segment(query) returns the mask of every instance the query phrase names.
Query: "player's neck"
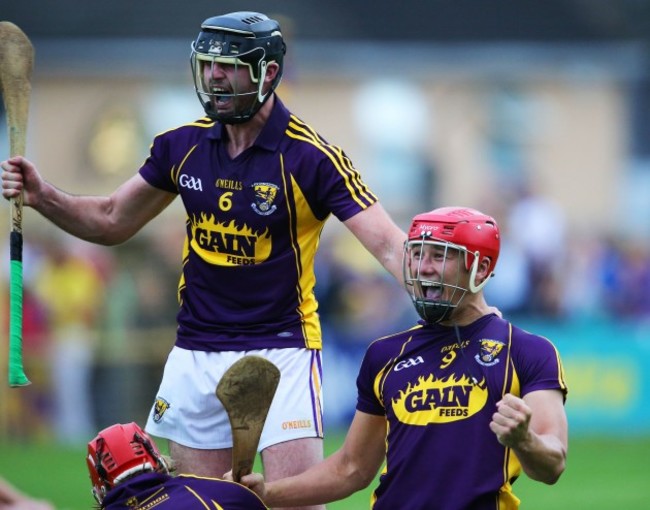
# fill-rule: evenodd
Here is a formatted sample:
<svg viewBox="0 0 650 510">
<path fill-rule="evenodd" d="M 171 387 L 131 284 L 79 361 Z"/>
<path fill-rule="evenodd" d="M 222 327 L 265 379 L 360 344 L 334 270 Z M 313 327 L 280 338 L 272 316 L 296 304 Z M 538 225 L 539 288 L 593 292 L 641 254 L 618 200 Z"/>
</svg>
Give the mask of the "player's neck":
<svg viewBox="0 0 650 510">
<path fill-rule="evenodd" d="M 465 326 L 470 324 L 482 317 L 491 313 L 492 313 L 492 309 L 487 304 L 481 291 L 477 294 L 472 294 L 468 292 L 457 308 L 453 312 L 451 316 L 448 320 L 442 322 L 443 325 L 451 325 L 455 324 L 459 326 Z"/>
<path fill-rule="evenodd" d="M 274 96 L 271 96 L 255 115 L 249 121 L 239 124 L 226 125 L 225 128 L 228 134 L 228 153 L 233 159 L 250 147 L 252 146 L 269 118 L 274 105 Z"/>
</svg>

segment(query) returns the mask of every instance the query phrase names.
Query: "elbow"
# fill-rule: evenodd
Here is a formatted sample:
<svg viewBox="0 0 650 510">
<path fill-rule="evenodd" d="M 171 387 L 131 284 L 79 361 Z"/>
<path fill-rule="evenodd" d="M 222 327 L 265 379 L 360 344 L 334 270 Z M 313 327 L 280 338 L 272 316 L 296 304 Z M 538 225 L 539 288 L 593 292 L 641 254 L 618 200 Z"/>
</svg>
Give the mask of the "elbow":
<svg viewBox="0 0 650 510">
<path fill-rule="evenodd" d="M 116 234 L 114 235 L 106 235 L 97 241 L 95 242 L 104 246 L 116 246 L 122 244 L 128 240 L 133 236 L 129 235 L 127 236 L 123 235 Z"/>
<path fill-rule="evenodd" d="M 556 484 L 560 477 L 563 471 L 563 470 L 554 473 L 550 473 L 543 477 L 537 480 L 547 485 L 552 485 Z"/>
<path fill-rule="evenodd" d="M 106 232 L 101 233 L 96 233 L 92 235 L 81 237 L 82 239 L 91 243 L 103 246 L 109 247 L 118 245 L 123 243 L 128 240 L 132 236 L 125 236 L 117 234 L 113 234 Z"/>
<path fill-rule="evenodd" d="M 564 470 L 563 469 L 559 470 L 547 471 L 543 473 L 536 472 L 534 473 L 526 473 L 530 479 L 539 482 L 543 483 L 547 485 L 554 485 L 560 478 Z"/>
<path fill-rule="evenodd" d="M 136 229 L 129 229 L 124 226 L 114 222 L 111 222 L 103 226 L 103 228 L 87 237 L 86 240 L 104 246 L 114 246 L 122 244 L 132 238 L 138 230 Z"/>
<path fill-rule="evenodd" d="M 533 480 L 549 485 L 553 485 L 558 482 L 566 467 L 568 448 L 567 441 L 553 436 L 546 436 L 534 444 L 538 445 L 529 450 L 519 452 L 518 457 L 527 476 Z"/>
<path fill-rule="evenodd" d="M 559 464 L 555 467 L 555 469 L 550 472 L 545 480 L 542 480 L 542 482 L 548 485 L 554 485 L 559 480 L 561 476 L 564 472 L 566 467 L 566 460 L 563 458 Z"/>
<path fill-rule="evenodd" d="M 374 461 L 367 459 L 363 464 L 357 464 L 351 473 L 351 479 L 354 480 L 355 486 L 355 491 L 362 490 L 368 487 L 374 482 L 379 471 L 384 458 L 383 454 Z"/>
<path fill-rule="evenodd" d="M 566 468 L 567 454 L 567 448 L 565 444 L 558 453 L 558 457 L 556 462 L 555 462 L 548 478 L 544 483 L 551 485 L 555 484 L 559 480 L 561 476 L 564 472 Z"/>
<path fill-rule="evenodd" d="M 345 445 L 325 461 L 329 463 L 339 486 L 345 494 L 346 497 L 355 492 L 365 489 L 374 481 L 378 471 L 384 458 L 383 443 L 377 455 L 370 454 L 363 456 L 353 453 L 347 453 Z"/>
<path fill-rule="evenodd" d="M 375 477 L 375 473 L 365 472 L 358 472 L 356 479 L 357 480 L 356 485 L 356 490 L 362 490 L 368 487 L 373 481 Z"/>
<path fill-rule="evenodd" d="M 563 456 L 551 465 L 549 465 L 544 469 L 537 470 L 533 472 L 527 472 L 528 477 L 536 481 L 549 485 L 553 485 L 558 482 L 566 467 L 566 458 Z"/>
<path fill-rule="evenodd" d="M 343 470 L 341 479 L 347 480 L 349 484 L 348 486 L 349 494 L 367 488 L 374 480 L 377 470 L 373 470 L 368 466 L 360 464 L 353 460 L 347 464 L 345 469 Z"/>
</svg>

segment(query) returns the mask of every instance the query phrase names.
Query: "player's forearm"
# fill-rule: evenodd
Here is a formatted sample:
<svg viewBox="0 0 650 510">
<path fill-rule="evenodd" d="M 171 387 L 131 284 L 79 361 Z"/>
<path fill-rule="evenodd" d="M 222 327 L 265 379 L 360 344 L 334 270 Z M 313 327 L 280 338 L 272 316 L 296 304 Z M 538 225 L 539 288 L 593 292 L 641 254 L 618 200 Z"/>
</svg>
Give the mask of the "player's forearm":
<svg viewBox="0 0 650 510">
<path fill-rule="evenodd" d="M 99 244 L 110 245 L 117 244 L 129 238 L 112 228 L 111 201 L 109 197 L 91 196 L 78 196 L 69 194 L 45 182 L 38 201 L 30 206 L 60 228 L 72 235 L 81 239 Z"/>
<path fill-rule="evenodd" d="M 566 463 L 566 446 L 557 438 L 550 435 L 541 435 L 531 434 L 530 438 L 518 447 L 513 449 L 519 460 L 526 475 L 531 479 L 548 484 L 555 484 L 565 469 Z"/>
<path fill-rule="evenodd" d="M 390 247 L 385 252 L 383 263 L 384 268 L 394 276 L 398 283 L 402 285 L 404 280 L 403 267 L 403 247 L 406 236 L 400 231 L 395 233 L 390 242 Z"/>
<path fill-rule="evenodd" d="M 403 277 L 402 262 L 404 246 L 407 236 L 393 221 L 378 202 L 344 222 L 346 226 L 385 269 L 395 277 L 398 283 L 403 284 Z"/>
<path fill-rule="evenodd" d="M 264 500 L 268 507 L 279 507 L 323 504 L 343 499 L 351 494 L 368 486 L 373 477 L 362 473 L 353 465 L 343 462 L 334 454 L 324 461 L 299 475 L 271 482 L 266 483 Z"/>
<path fill-rule="evenodd" d="M 404 244 L 406 240 L 406 234 L 399 229 L 396 225 L 391 223 L 386 226 L 391 229 L 385 232 L 380 244 L 374 248 L 374 254 L 386 270 L 394 276 L 398 283 L 403 284 L 404 277 L 403 270 L 403 266 Z"/>
</svg>

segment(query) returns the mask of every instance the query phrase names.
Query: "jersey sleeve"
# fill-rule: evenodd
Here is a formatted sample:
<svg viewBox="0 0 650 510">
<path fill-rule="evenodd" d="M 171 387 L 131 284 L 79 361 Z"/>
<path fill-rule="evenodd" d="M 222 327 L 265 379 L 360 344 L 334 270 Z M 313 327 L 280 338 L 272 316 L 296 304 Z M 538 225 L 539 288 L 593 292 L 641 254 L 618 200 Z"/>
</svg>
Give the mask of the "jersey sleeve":
<svg viewBox="0 0 650 510">
<path fill-rule="evenodd" d="M 340 147 L 330 144 L 308 125 L 293 116 L 286 132 L 290 145 L 287 149 L 290 153 L 285 161 L 293 166 L 289 169 L 297 187 L 305 197 L 314 216 L 322 221 L 331 213 L 341 221 L 345 221 L 373 204 L 378 200 L 363 180 L 350 159 Z"/>
<path fill-rule="evenodd" d="M 162 134 L 155 137 L 151 146 L 149 155 L 139 170 L 139 174 L 151 185 L 157 188 L 174 193 L 179 193 L 174 179 L 173 170 L 173 163 L 171 162 L 169 138 L 166 134 Z"/>
<path fill-rule="evenodd" d="M 188 157 L 207 139 L 213 137 L 215 122 L 206 118 L 202 118 L 189 123 L 176 127 L 155 136 L 150 149 L 150 154 L 139 170 L 140 175 L 153 186 L 172 193 L 179 193 L 178 178 L 182 168 Z"/>
<path fill-rule="evenodd" d="M 513 327 L 513 359 L 520 382 L 522 396 L 534 391 L 541 390 L 556 389 L 561 391 L 566 398 L 568 390 L 565 380 L 563 367 L 559 352 L 552 342 L 545 338 Z"/>
<path fill-rule="evenodd" d="M 376 342 L 369 346 L 363 358 L 356 382 L 358 394 L 356 410 L 370 414 L 383 416 L 386 414 L 384 406 L 378 396 L 378 392 L 376 389 L 379 383 L 379 379 L 383 371 L 377 369 L 375 360 L 379 344 Z"/>
<path fill-rule="evenodd" d="M 333 146 L 331 155 L 321 162 L 318 174 L 321 178 L 321 182 L 317 188 L 321 194 L 321 199 L 338 219 L 343 222 L 374 204 L 378 199 L 362 179 L 361 175 L 341 149 Z"/>
</svg>

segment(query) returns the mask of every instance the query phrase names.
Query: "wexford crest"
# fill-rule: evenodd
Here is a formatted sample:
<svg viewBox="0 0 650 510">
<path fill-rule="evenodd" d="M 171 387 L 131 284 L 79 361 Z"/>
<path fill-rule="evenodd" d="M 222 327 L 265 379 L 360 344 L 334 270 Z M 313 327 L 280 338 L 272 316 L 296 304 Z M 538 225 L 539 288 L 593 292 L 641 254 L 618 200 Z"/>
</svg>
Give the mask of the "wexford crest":
<svg viewBox="0 0 650 510">
<path fill-rule="evenodd" d="M 264 182 L 260 183 L 254 183 L 252 187 L 254 191 L 255 199 L 251 206 L 255 212 L 261 215 L 268 215 L 274 212 L 278 208 L 273 203 L 277 195 L 279 188 L 277 185 L 271 183 Z"/>
</svg>

